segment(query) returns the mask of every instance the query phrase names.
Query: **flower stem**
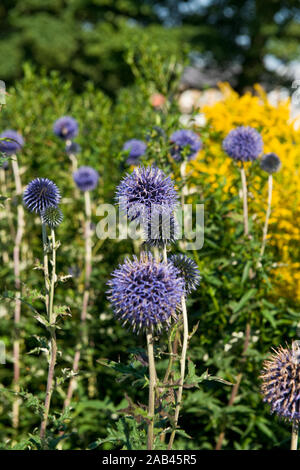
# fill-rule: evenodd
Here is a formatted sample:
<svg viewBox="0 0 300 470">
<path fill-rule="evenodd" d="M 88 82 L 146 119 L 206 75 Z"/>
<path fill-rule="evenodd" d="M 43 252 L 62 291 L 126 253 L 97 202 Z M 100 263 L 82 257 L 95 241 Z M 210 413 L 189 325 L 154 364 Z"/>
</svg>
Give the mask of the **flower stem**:
<svg viewBox="0 0 300 470">
<path fill-rule="evenodd" d="M 56 250 L 55 233 L 53 229 L 51 229 L 51 234 L 52 256 L 51 262 L 52 266 L 51 284 L 50 287 L 50 295 L 48 298 L 48 309 L 47 307 L 48 316 L 50 336 L 50 356 L 48 372 L 47 384 L 45 400 L 44 405 L 44 412 L 41 424 L 40 431 L 40 437 L 43 442 L 45 436 L 49 413 L 52 394 L 53 391 L 54 375 L 57 353 L 57 349 L 55 327 L 55 318 L 53 310 L 53 305 L 55 285 L 56 275 Z"/>
<path fill-rule="evenodd" d="M 43 266 L 44 270 L 45 290 L 45 304 L 47 315 L 49 315 L 48 311 L 49 303 L 49 286 L 50 282 L 49 278 L 48 257 L 48 239 L 47 235 L 46 226 L 43 222 L 42 225 L 42 230 L 43 250 Z"/>
<path fill-rule="evenodd" d="M 88 333 L 86 324 L 88 304 L 89 300 L 90 278 L 92 270 L 92 250 L 91 227 L 91 200 L 89 191 L 85 191 L 84 195 L 85 199 L 85 280 L 80 323 L 81 321 L 81 334 L 80 339 L 76 346 L 72 369 L 74 373 L 78 373 L 82 347 L 88 345 Z M 67 394 L 64 404 L 64 409 L 70 405 L 76 381 L 76 377 L 71 377 L 69 384 Z"/>
<path fill-rule="evenodd" d="M 155 399 L 156 377 L 157 377 L 156 373 L 154 356 L 153 337 L 152 333 L 149 329 L 146 334 L 147 342 L 148 357 L 149 369 L 149 398 L 148 417 L 150 421 L 148 425 L 147 446 L 147 450 L 153 450 L 154 442 L 154 425 L 155 403 Z"/>
<path fill-rule="evenodd" d="M 267 239 L 268 228 L 269 220 L 271 214 L 272 194 L 273 182 L 273 178 L 271 174 L 270 174 L 268 178 L 268 206 L 267 208 L 265 222 L 263 232 L 262 243 L 260 253 L 260 259 L 263 257 L 266 245 Z"/>
<path fill-rule="evenodd" d="M 292 425 L 291 445 L 290 451 L 291 450 L 297 450 L 298 446 L 298 433 L 299 429 L 298 428 L 298 424 L 294 423 Z"/>
<path fill-rule="evenodd" d="M 249 232 L 248 219 L 248 211 L 247 192 L 247 186 L 245 170 L 244 166 L 242 166 L 240 171 L 241 171 L 242 188 L 243 200 L 243 208 L 244 228 L 244 235 L 248 237 Z"/>
<path fill-rule="evenodd" d="M 19 326 L 21 314 L 21 291 L 20 268 L 20 250 L 24 227 L 24 210 L 22 204 L 18 200 L 17 211 L 17 229 L 16 233 L 13 253 L 15 285 L 16 293 L 16 298 L 14 316 L 14 340 L 13 344 L 14 370 L 14 390 L 17 395 L 20 390 L 19 382 L 20 376 L 20 337 Z M 22 187 L 18 162 L 16 156 L 13 156 L 12 161 L 12 167 L 14 176 L 16 192 L 16 196 L 20 198 L 22 194 Z M 18 428 L 19 422 L 19 404 L 20 402 L 18 396 L 16 396 L 13 405 L 12 419 L 14 428 Z"/>
<path fill-rule="evenodd" d="M 175 437 L 176 429 L 178 422 L 182 399 L 183 389 L 185 375 L 186 359 L 188 344 L 188 320 L 186 304 L 185 296 L 183 295 L 181 299 L 182 308 L 183 324 L 183 341 L 181 357 L 180 362 L 180 382 L 178 391 L 177 396 L 177 402 L 175 411 L 174 422 L 174 428 L 171 434 L 168 446 L 168 450 L 172 450 L 173 443 Z"/>
</svg>

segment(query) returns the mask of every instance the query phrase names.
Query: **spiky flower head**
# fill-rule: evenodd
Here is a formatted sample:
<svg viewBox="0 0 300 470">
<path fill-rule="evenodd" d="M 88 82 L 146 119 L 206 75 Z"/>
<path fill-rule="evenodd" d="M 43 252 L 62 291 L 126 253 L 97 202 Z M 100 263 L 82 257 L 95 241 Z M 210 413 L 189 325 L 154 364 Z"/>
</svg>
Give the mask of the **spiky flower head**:
<svg viewBox="0 0 300 470">
<path fill-rule="evenodd" d="M 261 390 L 265 401 L 271 406 L 271 412 L 290 421 L 300 422 L 300 363 L 299 350 L 290 349 L 281 347 L 274 351 L 270 359 L 265 361 L 261 376 L 262 382 Z"/>
<path fill-rule="evenodd" d="M 123 150 L 129 152 L 129 156 L 127 160 L 127 164 L 130 165 L 137 165 L 138 163 L 138 159 L 145 154 L 147 146 L 146 143 L 141 140 L 135 139 L 131 139 L 124 143 Z"/>
<path fill-rule="evenodd" d="M 181 130 L 176 131 L 171 135 L 170 140 L 173 145 L 171 149 L 171 154 L 175 161 L 182 161 L 184 154 L 189 161 L 195 158 L 198 152 L 202 147 L 202 142 L 199 136 L 194 132 L 190 130 L 181 129 Z"/>
<path fill-rule="evenodd" d="M 270 153 L 263 155 L 260 164 L 260 166 L 262 169 L 270 174 L 274 173 L 279 171 L 281 167 L 281 161 L 278 156 L 274 153 Z"/>
<path fill-rule="evenodd" d="M 63 216 L 62 212 L 59 207 L 50 206 L 45 209 L 41 212 L 41 217 L 42 223 L 46 223 L 49 227 L 53 229 L 60 225 L 63 220 Z"/>
<path fill-rule="evenodd" d="M 32 180 L 25 189 L 23 196 L 23 201 L 26 207 L 32 212 L 40 213 L 44 210 L 49 207 L 56 207 L 59 203 L 61 198 L 59 190 L 55 183 L 47 178 L 37 178 Z"/>
<path fill-rule="evenodd" d="M 16 131 L 10 129 L 3 131 L 0 135 L 0 152 L 5 154 L 8 155 L 12 155 L 14 154 L 22 148 L 24 144 L 24 140 L 21 134 Z"/>
<path fill-rule="evenodd" d="M 154 260 L 152 253 L 142 252 L 139 259 L 134 256 L 132 260 L 128 258 L 112 273 L 112 278 L 108 283 L 110 288 L 108 292 L 108 297 L 113 307 L 116 318 L 125 324 L 129 323 L 135 332 L 144 329 L 160 331 L 169 327 L 172 319 L 177 321 L 177 314 L 176 312 L 180 305 L 181 298 L 184 292 L 184 283 L 177 270 L 172 263 L 166 263 Z"/>
<path fill-rule="evenodd" d="M 198 267 L 194 260 L 183 254 L 176 254 L 169 257 L 170 261 L 179 271 L 181 276 L 185 283 L 185 290 L 188 295 L 194 290 L 196 290 L 200 282 L 201 278 Z"/>
<path fill-rule="evenodd" d="M 223 141 L 223 148 L 228 155 L 233 159 L 239 161 L 247 162 L 248 161 L 253 161 L 258 158 L 261 153 L 263 149 L 263 143 L 261 135 L 253 128 L 249 126 L 241 126 L 232 130 Z"/>
<path fill-rule="evenodd" d="M 63 116 L 55 121 L 53 128 L 54 133 L 60 138 L 64 140 L 70 140 L 77 136 L 78 132 L 78 125 L 77 121 L 73 118 L 69 116 Z"/>
<path fill-rule="evenodd" d="M 175 210 L 178 202 L 178 197 L 172 180 L 165 175 L 163 171 L 153 166 L 148 167 L 139 167 L 130 174 L 126 175 L 117 188 L 116 195 L 116 199 L 121 208 L 131 221 L 137 219 L 143 222 L 148 219 L 151 213 L 167 213 L 169 214 Z"/>
<path fill-rule="evenodd" d="M 75 142 L 69 141 L 65 143 L 67 144 L 66 145 L 65 150 L 68 155 L 74 155 L 78 154 L 81 150 L 81 149 L 80 145 Z"/>
<path fill-rule="evenodd" d="M 143 225 L 145 242 L 150 248 L 151 246 L 162 247 L 174 243 L 178 238 L 178 225 L 176 220 L 173 214 L 157 213 L 159 214 L 152 214 L 147 221 Z"/>
<path fill-rule="evenodd" d="M 73 177 L 74 181 L 79 189 L 82 191 L 88 191 L 92 190 L 96 187 L 98 182 L 99 176 L 98 172 L 91 167 L 87 166 L 83 166 L 73 173 Z"/>
</svg>

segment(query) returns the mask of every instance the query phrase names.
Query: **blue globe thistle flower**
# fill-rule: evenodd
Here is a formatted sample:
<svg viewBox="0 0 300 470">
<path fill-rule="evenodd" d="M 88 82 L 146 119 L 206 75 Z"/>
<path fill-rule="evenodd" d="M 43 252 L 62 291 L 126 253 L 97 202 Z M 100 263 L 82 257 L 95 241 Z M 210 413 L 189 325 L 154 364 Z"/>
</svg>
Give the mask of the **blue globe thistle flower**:
<svg viewBox="0 0 300 470">
<path fill-rule="evenodd" d="M 263 155 L 263 156 L 260 163 L 261 170 L 262 169 L 270 174 L 274 173 L 279 171 L 281 167 L 281 161 L 278 156 L 274 153 L 270 153 Z"/>
<path fill-rule="evenodd" d="M 190 294 L 194 289 L 195 291 L 200 283 L 201 278 L 198 267 L 194 260 L 183 254 L 174 254 L 176 255 L 171 255 L 169 259 L 178 270 L 185 283 L 185 289 L 187 294 Z"/>
<path fill-rule="evenodd" d="M 253 161 L 258 158 L 263 149 L 263 141 L 261 135 L 253 128 L 249 126 L 241 126 L 232 130 L 223 141 L 223 149 L 232 159 L 245 162 L 249 161 Z"/>
<path fill-rule="evenodd" d="M 280 347 L 278 350 L 274 350 L 274 353 L 269 360 L 265 361 L 261 377 L 262 381 L 261 389 L 263 396 L 263 401 L 271 405 L 271 413 L 275 413 L 279 416 L 290 421 L 300 422 L 300 361 L 299 352 L 293 350 Z"/>
<path fill-rule="evenodd" d="M 88 191 L 92 190 L 96 187 L 98 182 L 99 176 L 98 172 L 91 167 L 86 166 L 82 166 L 73 174 L 73 178 L 78 188 L 82 191 Z"/>
<path fill-rule="evenodd" d="M 195 158 L 198 152 L 202 147 L 202 142 L 199 136 L 194 132 L 190 130 L 181 129 L 181 130 L 176 131 L 171 135 L 170 140 L 173 145 L 171 149 L 171 154 L 175 161 L 179 162 L 183 159 L 183 155 L 185 155 L 189 161 Z"/>
<path fill-rule="evenodd" d="M 54 133 L 60 138 L 64 140 L 70 140 L 77 136 L 78 132 L 78 125 L 77 121 L 73 118 L 69 116 L 63 116 L 55 121 L 53 128 Z"/>
<path fill-rule="evenodd" d="M 129 156 L 127 160 L 127 164 L 130 165 L 137 165 L 138 163 L 138 159 L 145 154 L 147 146 L 146 143 L 141 140 L 135 139 L 131 139 L 126 142 L 125 143 L 123 147 L 123 151 L 129 151 Z"/>
<path fill-rule="evenodd" d="M 152 215 L 144 224 L 144 229 L 145 243 L 150 247 L 156 246 L 157 247 L 163 247 L 170 244 L 175 243 L 178 238 L 178 225 L 173 214 L 159 214 Z"/>
<path fill-rule="evenodd" d="M 43 223 L 47 224 L 51 229 L 55 228 L 60 225 L 63 220 L 63 215 L 61 210 L 57 207 L 53 206 L 49 206 L 41 212 L 41 217 L 42 223 Z"/>
<path fill-rule="evenodd" d="M 12 155 L 14 154 L 22 148 L 24 144 L 24 140 L 21 134 L 13 130 L 6 130 L 0 134 L 0 139 L 11 139 L 9 140 L 0 140 L 0 152 L 5 154 L 8 155 Z"/>
<path fill-rule="evenodd" d="M 69 155 L 74 155 L 78 154 L 81 150 L 81 149 L 80 145 L 75 142 L 67 142 L 66 145 L 65 150 L 68 156 Z"/>
<path fill-rule="evenodd" d="M 151 212 L 167 213 L 169 214 L 175 210 L 178 202 L 178 197 L 172 180 L 168 177 L 158 168 L 152 166 L 150 167 L 139 167 L 130 174 L 126 175 L 117 188 L 116 195 L 116 200 L 125 214 L 132 220 L 139 219 L 142 223 L 149 218 Z"/>
<path fill-rule="evenodd" d="M 55 183 L 47 178 L 37 178 L 32 180 L 25 189 L 23 196 L 23 201 L 26 207 L 32 212 L 40 213 L 47 208 L 52 206 L 56 207 L 59 203 L 61 198 L 59 190 Z"/>
<path fill-rule="evenodd" d="M 172 263 L 165 263 L 154 260 L 152 253 L 142 252 L 139 260 L 136 256 L 131 260 L 127 258 L 124 263 L 117 268 L 112 274 L 112 278 L 108 283 L 110 288 L 108 292 L 108 297 L 113 307 L 116 318 L 123 322 L 124 326 L 128 322 L 135 332 L 143 329 L 147 329 L 159 331 L 163 328 L 167 329 L 170 325 L 171 319 L 177 321 L 177 316 L 176 312 L 180 305 L 181 298 L 184 292 L 184 282 L 178 275 L 179 273 Z"/>
</svg>

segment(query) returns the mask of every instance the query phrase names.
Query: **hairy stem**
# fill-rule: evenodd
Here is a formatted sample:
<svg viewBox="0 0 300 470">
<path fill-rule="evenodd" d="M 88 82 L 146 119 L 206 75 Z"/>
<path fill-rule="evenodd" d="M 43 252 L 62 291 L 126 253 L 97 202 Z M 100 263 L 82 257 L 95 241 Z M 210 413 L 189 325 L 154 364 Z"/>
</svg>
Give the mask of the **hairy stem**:
<svg viewBox="0 0 300 470">
<path fill-rule="evenodd" d="M 51 231 L 52 259 L 51 257 L 52 270 L 50 292 L 48 303 L 48 316 L 50 336 L 50 356 L 48 372 L 47 384 L 45 400 L 44 405 L 44 412 L 41 424 L 40 431 L 40 437 L 42 441 L 44 440 L 46 431 L 49 413 L 52 394 L 53 390 L 54 380 L 55 367 L 57 354 L 57 349 L 55 327 L 55 316 L 53 310 L 54 295 L 56 275 L 56 250 L 55 233 L 53 229 Z"/>
<path fill-rule="evenodd" d="M 248 219 L 248 211 L 247 192 L 247 187 L 246 176 L 244 167 L 243 165 L 240 171 L 241 171 L 242 190 L 243 200 L 243 209 L 244 229 L 244 235 L 248 237 L 249 232 Z"/>
<path fill-rule="evenodd" d="M 174 422 L 174 428 L 171 434 L 168 446 L 168 450 L 172 450 L 173 443 L 175 437 L 176 429 L 178 422 L 182 399 L 183 389 L 185 375 L 186 359 L 188 344 L 188 319 L 186 305 L 185 296 L 183 295 L 181 299 L 182 308 L 183 324 L 183 340 L 181 356 L 180 363 L 180 382 L 178 391 L 177 396 L 177 402 L 175 411 Z"/>
<path fill-rule="evenodd" d="M 20 200 L 22 193 L 22 187 L 18 162 L 16 156 L 12 156 L 12 166 L 15 184 L 15 192 L 18 199 L 17 212 L 17 230 L 15 236 L 15 240 L 13 253 L 14 271 L 16 298 L 14 316 L 14 332 L 13 353 L 14 361 L 13 359 L 14 367 L 14 390 L 16 394 L 20 391 L 19 381 L 20 377 L 20 345 L 19 326 L 21 315 L 21 290 L 20 267 L 20 250 L 24 227 L 24 211 L 23 206 Z M 19 422 L 19 407 L 20 401 L 17 395 L 14 400 L 12 418 L 14 428 L 18 428 Z"/>
<path fill-rule="evenodd" d="M 152 333 L 149 329 L 146 334 L 148 355 L 149 371 L 149 398 L 148 413 L 148 417 L 150 421 L 148 425 L 147 444 L 147 450 L 153 450 L 154 440 L 154 425 L 155 403 L 155 392 L 157 376 L 156 373 L 154 356 L 153 337 Z"/>
<path fill-rule="evenodd" d="M 45 289 L 45 304 L 47 315 L 49 315 L 49 290 L 50 280 L 49 276 L 48 257 L 48 239 L 47 235 L 46 226 L 43 222 L 42 225 L 42 230 L 43 250 L 43 267 L 44 271 Z"/>
<path fill-rule="evenodd" d="M 78 373 L 82 347 L 88 345 L 88 334 L 86 322 L 89 298 L 90 280 L 92 269 L 92 250 L 91 227 L 91 200 L 89 191 L 85 191 L 84 195 L 85 199 L 85 278 L 83 298 L 81 313 L 81 330 L 80 340 L 76 346 L 76 350 L 73 362 L 72 369 L 74 373 Z M 71 377 L 69 384 L 67 394 L 64 404 L 64 409 L 69 406 L 72 398 L 76 382 L 76 377 Z"/>
<path fill-rule="evenodd" d="M 270 174 L 268 178 L 268 204 L 266 214 L 265 222 L 263 232 L 262 243 L 260 253 L 260 259 L 263 257 L 266 245 L 267 239 L 268 228 L 269 220 L 271 214 L 272 194 L 273 182 L 273 178 L 271 174 Z"/>
<path fill-rule="evenodd" d="M 291 446 L 290 450 L 297 450 L 298 448 L 298 430 L 299 432 L 298 424 L 294 423 L 293 422 L 292 427 L 291 442 Z"/>
</svg>

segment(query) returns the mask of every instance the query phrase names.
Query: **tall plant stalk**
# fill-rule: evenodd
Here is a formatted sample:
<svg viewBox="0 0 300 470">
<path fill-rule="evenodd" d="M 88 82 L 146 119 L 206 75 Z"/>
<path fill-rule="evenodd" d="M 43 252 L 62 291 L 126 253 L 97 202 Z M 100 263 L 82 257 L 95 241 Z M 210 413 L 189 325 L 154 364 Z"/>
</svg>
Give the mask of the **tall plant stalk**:
<svg viewBox="0 0 300 470">
<path fill-rule="evenodd" d="M 242 166 L 240 171 L 241 173 L 242 188 L 243 208 L 244 231 L 244 235 L 247 236 L 249 235 L 248 213 L 248 199 L 247 186 L 246 175 L 244 165 L 242 162 Z"/>
<path fill-rule="evenodd" d="M 40 429 L 40 437 L 42 441 L 44 440 L 48 421 L 51 399 L 53 391 L 55 367 L 57 355 L 57 348 L 55 326 L 55 316 L 53 308 L 54 300 L 54 295 L 56 275 L 56 252 L 57 248 L 55 238 L 55 234 L 54 229 L 51 229 L 51 248 L 52 252 L 51 261 L 52 269 L 50 285 L 49 284 L 48 258 L 47 251 L 47 239 L 44 243 L 44 262 L 45 284 L 49 286 L 46 296 L 46 300 L 50 337 L 50 355 L 48 372 L 46 393 L 44 405 L 44 411 Z M 45 224 L 42 224 L 43 230 L 43 238 L 46 238 L 46 229 Z"/>
<path fill-rule="evenodd" d="M 183 341 L 180 362 L 180 381 L 177 396 L 177 402 L 175 410 L 174 423 L 174 428 L 171 434 L 168 446 L 168 450 L 171 450 L 172 448 L 175 436 L 177 424 L 178 424 L 180 410 L 181 406 L 185 373 L 186 363 L 186 359 L 188 344 L 189 335 L 188 330 L 188 320 L 186 304 L 185 296 L 183 295 L 181 299 L 182 310 L 183 324 Z"/>
<path fill-rule="evenodd" d="M 85 201 L 85 277 L 83 299 L 80 321 L 81 325 L 80 331 L 81 331 L 80 339 L 76 346 L 72 369 L 74 373 L 78 373 L 82 347 L 88 345 L 88 333 L 86 324 L 90 287 L 90 280 L 92 269 L 92 251 L 91 228 L 91 200 L 89 191 L 85 191 L 84 195 Z M 70 380 L 66 398 L 64 404 L 64 408 L 69 407 L 72 397 L 76 382 L 76 378 L 74 375 Z"/>
<path fill-rule="evenodd" d="M 298 438 L 299 428 L 298 424 L 294 423 L 292 425 L 291 443 L 290 451 L 291 450 L 297 450 L 298 448 Z"/>
<path fill-rule="evenodd" d="M 21 290 L 20 267 L 21 262 L 20 257 L 20 251 L 24 228 L 24 211 L 23 206 L 20 200 L 22 193 L 22 186 L 17 158 L 14 154 L 12 158 L 12 166 L 15 184 L 15 194 L 18 199 L 17 210 L 17 228 L 15 236 L 13 253 L 14 273 L 16 296 L 14 315 L 14 340 L 13 344 L 14 384 L 14 391 L 16 394 L 13 404 L 12 417 L 13 427 L 18 429 L 19 421 L 19 407 L 20 401 L 18 395 L 20 388 L 20 336 L 19 327 L 21 316 Z"/>
<path fill-rule="evenodd" d="M 267 239 L 269 221 L 271 213 L 272 196 L 273 182 L 273 178 L 272 174 L 269 174 L 268 181 L 268 204 L 266 214 L 265 222 L 263 230 L 262 243 L 260 253 L 260 259 L 263 257 L 266 245 Z"/>
<path fill-rule="evenodd" d="M 149 420 L 147 436 L 147 450 L 153 450 L 154 442 L 154 427 L 155 405 L 155 393 L 157 380 L 157 376 L 155 366 L 154 351 L 154 347 L 153 343 L 154 341 L 152 332 L 150 330 L 146 332 L 147 346 L 148 355 L 149 371 L 149 393 L 148 416 Z"/>
</svg>

